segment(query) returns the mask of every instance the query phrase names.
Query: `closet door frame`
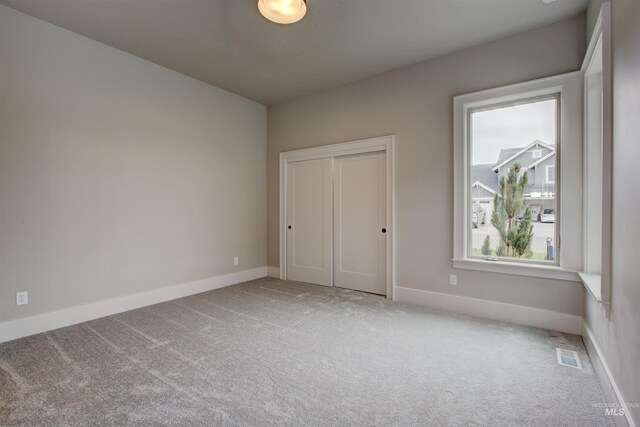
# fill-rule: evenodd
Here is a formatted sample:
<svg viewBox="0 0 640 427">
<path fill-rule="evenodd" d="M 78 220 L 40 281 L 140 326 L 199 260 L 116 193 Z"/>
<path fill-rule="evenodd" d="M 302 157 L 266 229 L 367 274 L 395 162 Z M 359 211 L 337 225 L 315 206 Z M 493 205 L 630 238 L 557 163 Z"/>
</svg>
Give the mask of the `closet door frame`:
<svg viewBox="0 0 640 427">
<path fill-rule="evenodd" d="M 298 161 L 325 158 L 332 158 L 349 155 L 376 152 L 384 152 L 386 160 L 386 211 L 387 223 L 386 259 L 387 265 L 386 273 L 387 299 L 394 299 L 395 273 L 395 227 L 394 178 L 395 150 L 394 135 L 380 137 L 322 146 L 284 152 L 280 152 L 280 162 L 279 223 L 280 227 L 279 242 L 280 255 L 279 268 L 279 279 L 287 280 L 287 185 L 288 179 L 287 175 L 288 163 Z"/>
</svg>

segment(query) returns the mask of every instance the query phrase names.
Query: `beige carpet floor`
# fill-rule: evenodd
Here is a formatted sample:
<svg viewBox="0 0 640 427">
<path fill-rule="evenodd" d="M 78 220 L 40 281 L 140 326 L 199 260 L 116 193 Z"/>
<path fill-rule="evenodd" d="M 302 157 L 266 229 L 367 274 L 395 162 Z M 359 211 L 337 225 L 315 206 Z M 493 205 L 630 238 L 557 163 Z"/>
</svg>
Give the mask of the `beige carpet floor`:
<svg viewBox="0 0 640 427">
<path fill-rule="evenodd" d="M 0 424 L 5 425 L 278 425 L 521 426 L 605 426 L 614 424 L 595 404 L 605 401 L 579 336 L 444 313 L 388 301 L 380 297 L 357 292 L 265 278 L 144 308 L 9 342 L 0 345 Z M 557 365 L 555 347 L 577 350 L 584 369 L 580 370 Z"/>
</svg>

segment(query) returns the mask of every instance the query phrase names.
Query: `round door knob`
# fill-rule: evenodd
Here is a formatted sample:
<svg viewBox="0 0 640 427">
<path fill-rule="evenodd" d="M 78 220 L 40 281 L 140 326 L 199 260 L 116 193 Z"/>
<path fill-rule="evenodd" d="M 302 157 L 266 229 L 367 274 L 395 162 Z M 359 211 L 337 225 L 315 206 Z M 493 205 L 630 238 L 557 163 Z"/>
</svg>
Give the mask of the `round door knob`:
<svg viewBox="0 0 640 427">
<path fill-rule="evenodd" d="M 381 232 L 382 230 L 382 233 L 386 233 L 386 228 L 382 228 Z"/>
<path fill-rule="evenodd" d="M 290 224 L 288 227 L 288 229 L 291 229 L 292 228 Z"/>
</svg>

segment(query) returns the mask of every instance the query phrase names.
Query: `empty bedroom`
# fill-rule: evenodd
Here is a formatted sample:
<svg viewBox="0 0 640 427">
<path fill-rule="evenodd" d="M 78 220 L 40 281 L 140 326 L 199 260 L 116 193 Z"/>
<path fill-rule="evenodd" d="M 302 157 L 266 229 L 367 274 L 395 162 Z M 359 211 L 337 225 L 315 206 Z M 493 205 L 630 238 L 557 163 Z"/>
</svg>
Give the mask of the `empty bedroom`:
<svg viewBox="0 0 640 427">
<path fill-rule="evenodd" d="M 640 155 L 640 0 L 0 0 L 0 426 L 133 426 L 640 426 L 640 191 L 636 188 Z"/>
</svg>

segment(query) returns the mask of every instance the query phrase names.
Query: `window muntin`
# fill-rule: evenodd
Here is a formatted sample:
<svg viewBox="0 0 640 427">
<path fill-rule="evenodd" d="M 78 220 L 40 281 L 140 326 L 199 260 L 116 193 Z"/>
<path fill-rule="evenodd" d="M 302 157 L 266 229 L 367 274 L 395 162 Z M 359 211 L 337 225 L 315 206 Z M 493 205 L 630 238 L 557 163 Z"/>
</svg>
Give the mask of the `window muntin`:
<svg viewBox="0 0 640 427">
<path fill-rule="evenodd" d="M 557 226 L 555 214 L 558 208 L 557 197 L 556 170 L 559 154 L 559 94 L 539 98 L 518 100 L 508 103 L 497 103 L 468 111 L 468 149 L 469 187 L 467 256 L 471 258 L 552 264 L 558 264 L 558 257 L 556 252 Z M 553 215 L 542 215 L 545 209 L 553 210 Z M 501 189 L 503 179 L 505 189 Z"/>
</svg>

